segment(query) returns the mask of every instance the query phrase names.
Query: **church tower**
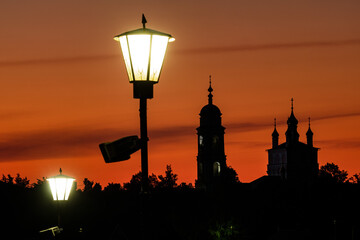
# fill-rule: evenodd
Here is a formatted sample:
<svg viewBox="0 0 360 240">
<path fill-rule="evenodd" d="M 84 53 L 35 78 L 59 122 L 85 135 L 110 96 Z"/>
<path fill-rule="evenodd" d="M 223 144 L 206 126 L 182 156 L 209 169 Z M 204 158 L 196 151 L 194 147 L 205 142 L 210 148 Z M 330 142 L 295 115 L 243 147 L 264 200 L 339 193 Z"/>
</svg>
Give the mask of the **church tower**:
<svg viewBox="0 0 360 240">
<path fill-rule="evenodd" d="M 274 120 L 274 130 L 272 134 L 272 147 L 274 148 L 278 146 L 279 136 L 279 135 L 276 128 L 276 117 Z"/>
<path fill-rule="evenodd" d="M 200 127 L 197 128 L 198 142 L 197 169 L 197 175 L 196 188 L 207 190 L 211 190 L 220 184 L 223 171 L 226 167 L 226 157 L 224 149 L 224 132 L 225 128 L 221 125 L 221 116 L 222 114 L 218 107 L 213 104 L 213 96 L 212 94 L 213 90 L 211 86 L 211 75 L 210 78 L 210 85 L 208 89 L 209 92 L 208 97 L 208 104 L 201 109 L 200 116 Z"/>
<path fill-rule="evenodd" d="M 288 128 L 285 134 L 286 136 L 286 143 L 288 146 L 296 144 L 298 141 L 299 143 L 299 134 L 297 131 L 297 127 L 298 121 L 294 115 L 293 110 L 293 98 L 291 98 L 291 112 L 290 116 L 287 121 Z"/>
<path fill-rule="evenodd" d="M 306 134 L 307 138 L 307 145 L 313 147 L 313 132 L 311 131 L 310 124 L 310 116 L 309 119 L 309 126 L 308 130 Z"/>
</svg>

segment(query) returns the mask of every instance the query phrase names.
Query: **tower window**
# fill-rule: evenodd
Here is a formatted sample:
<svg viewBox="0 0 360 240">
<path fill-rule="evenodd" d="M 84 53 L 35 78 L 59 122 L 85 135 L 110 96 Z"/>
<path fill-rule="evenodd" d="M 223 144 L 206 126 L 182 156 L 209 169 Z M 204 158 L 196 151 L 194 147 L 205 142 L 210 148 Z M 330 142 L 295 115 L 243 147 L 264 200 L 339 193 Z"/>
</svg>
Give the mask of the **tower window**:
<svg viewBox="0 0 360 240">
<path fill-rule="evenodd" d="M 214 176 L 220 176 L 221 166 L 220 168 L 220 163 L 218 162 L 214 162 L 213 167 L 213 172 Z"/>
<path fill-rule="evenodd" d="M 218 136 L 214 136 L 213 139 L 213 143 L 214 145 L 218 143 L 219 137 Z"/>
<path fill-rule="evenodd" d="M 204 145 L 203 140 L 203 136 L 200 135 L 199 138 L 199 145 L 202 146 Z"/>
</svg>

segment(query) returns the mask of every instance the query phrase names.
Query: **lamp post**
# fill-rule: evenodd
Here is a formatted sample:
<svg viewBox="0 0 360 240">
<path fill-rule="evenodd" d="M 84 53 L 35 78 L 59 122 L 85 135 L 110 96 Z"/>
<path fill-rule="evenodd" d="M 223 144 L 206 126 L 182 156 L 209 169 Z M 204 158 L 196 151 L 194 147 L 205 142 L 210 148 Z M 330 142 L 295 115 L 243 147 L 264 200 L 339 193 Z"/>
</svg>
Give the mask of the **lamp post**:
<svg viewBox="0 0 360 240">
<path fill-rule="evenodd" d="M 147 99 L 153 98 L 153 85 L 158 83 L 168 43 L 175 40 L 171 35 L 150 29 L 146 28 L 145 25 L 147 22 L 143 13 L 142 20 L 143 28 L 123 33 L 114 37 L 115 40 L 120 42 L 120 44 L 129 80 L 133 85 L 133 97 L 136 99 L 140 99 L 140 131 L 141 153 L 142 190 L 142 192 L 148 192 L 148 152 L 147 119 Z"/>
<path fill-rule="evenodd" d="M 75 179 L 68 176 L 63 175 L 62 173 L 62 169 L 60 167 L 60 174 L 46 179 L 49 183 L 51 191 L 53 198 L 53 200 L 57 201 L 58 207 L 58 225 L 60 228 L 60 202 L 68 200 L 72 186 L 73 183 Z"/>
</svg>

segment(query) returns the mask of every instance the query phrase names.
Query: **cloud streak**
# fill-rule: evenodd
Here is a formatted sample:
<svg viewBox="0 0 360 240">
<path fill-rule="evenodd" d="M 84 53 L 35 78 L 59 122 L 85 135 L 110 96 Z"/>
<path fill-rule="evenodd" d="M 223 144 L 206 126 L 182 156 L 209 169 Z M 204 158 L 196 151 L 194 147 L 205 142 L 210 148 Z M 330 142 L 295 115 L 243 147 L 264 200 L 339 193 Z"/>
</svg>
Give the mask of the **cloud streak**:
<svg viewBox="0 0 360 240">
<path fill-rule="evenodd" d="M 210 54 L 223 53 L 234 52 L 253 51 L 291 49 L 301 48 L 316 47 L 336 47 L 343 46 L 360 45 L 360 39 L 346 39 L 348 40 L 328 41 L 314 41 L 304 42 L 282 43 L 258 44 L 251 45 L 251 44 L 238 45 L 236 46 L 220 47 L 192 48 L 176 50 L 175 49 L 174 53 L 181 54 Z M 117 58 L 121 58 L 121 54 L 116 54 L 112 55 L 84 56 L 65 57 L 61 58 L 37 59 L 18 60 L 8 61 L 0 61 L 0 67 L 9 67 L 13 66 L 47 64 L 88 61 L 94 61 L 112 59 Z"/>
<path fill-rule="evenodd" d="M 353 149 L 355 148 L 360 149 L 360 139 L 352 138 L 354 139 L 350 139 L 332 140 L 324 140 L 316 141 L 316 144 L 320 146 L 324 146 L 321 148 L 334 149 Z"/>
<path fill-rule="evenodd" d="M 213 47 L 201 48 L 187 49 L 179 50 L 178 53 L 188 54 L 192 54 L 196 53 L 198 54 L 221 53 L 232 52 L 255 51 L 267 50 L 286 49 L 306 48 L 311 47 L 334 47 L 343 46 L 356 45 L 360 45 L 360 39 L 347 39 L 349 40 L 329 41 L 315 41 L 305 42 L 283 43 L 262 44 L 248 45 L 243 45 L 223 47 Z"/>
<path fill-rule="evenodd" d="M 22 65 L 26 66 L 27 65 L 35 65 L 52 64 L 63 63 L 72 62 L 95 61 L 111 59 L 122 57 L 119 55 L 104 55 L 102 56 L 82 56 L 68 57 L 58 58 L 38 59 L 30 59 L 22 60 L 4 61 L 0 61 L 0 67 L 23 66 Z"/>
<path fill-rule="evenodd" d="M 0 162 L 31 160 L 40 159 L 63 158 L 85 156 L 89 156 L 95 153 L 101 154 L 98 146 L 100 143 L 112 141 L 130 135 L 138 135 L 138 129 L 99 129 L 92 127 L 75 127 L 59 129 L 52 129 L 30 132 L 13 133 L 6 135 L 2 135 L 0 141 Z M 156 141 L 165 143 L 174 142 L 183 142 L 185 138 L 192 137 L 196 137 L 196 125 L 183 125 L 181 126 L 173 126 L 149 130 L 149 135 L 150 139 L 156 139 Z M 232 133 L 241 132 L 247 132 L 266 129 L 272 127 L 272 121 L 259 120 L 250 122 L 237 122 L 226 124 L 227 131 Z M 319 142 L 322 145 L 338 148 L 342 147 L 353 148 L 360 147 L 360 139 L 346 139 L 340 142 L 325 141 Z M 326 115 L 314 118 L 313 121 L 330 119 L 348 117 L 355 117 L 360 116 L 360 112 Z M 267 145 L 260 142 L 249 142 L 244 141 L 240 142 L 228 142 L 228 144 L 239 144 L 240 146 L 257 147 L 262 144 Z M 286 121 L 278 122 L 279 125 L 286 124 Z"/>
<path fill-rule="evenodd" d="M 0 162 L 23 160 L 28 160 L 54 158 L 86 156 L 95 152 L 98 148 L 98 144 L 107 141 L 112 141 L 124 136 L 133 135 L 130 131 L 123 131 L 116 129 L 105 129 L 101 130 L 97 129 L 89 129 L 74 127 L 75 128 L 59 129 L 54 129 L 31 132 L 23 133 L 17 133 L 5 136 L 0 141 Z"/>
</svg>

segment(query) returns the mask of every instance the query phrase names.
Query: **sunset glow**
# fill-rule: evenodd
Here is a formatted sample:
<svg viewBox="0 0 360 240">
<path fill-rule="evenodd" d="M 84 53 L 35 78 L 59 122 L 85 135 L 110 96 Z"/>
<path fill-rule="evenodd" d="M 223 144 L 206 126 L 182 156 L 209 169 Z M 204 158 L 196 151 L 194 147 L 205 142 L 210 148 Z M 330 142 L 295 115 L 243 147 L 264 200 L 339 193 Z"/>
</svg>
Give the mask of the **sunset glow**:
<svg viewBox="0 0 360 240">
<path fill-rule="evenodd" d="M 236 170 L 241 182 L 250 182 L 266 174 L 267 149 L 271 148 L 271 134 L 273 130 L 273 120 L 276 116 L 280 144 L 285 141 L 286 122 L 291 110 L 290 98 L 294 98 L 294 113 L 299 122 L 300 141 L 305 142 L 309 116 L 314 137 L 314 146 L 319 148 L 319 166 L 331 161 L 351 175 L 360 172 L 360 31 L 360 1 L 354 1 L 231 1 L 185 1 L 181 3 L 170 1 L 131 1 L 127 3 L 116 1 L 29 1 L 22 0 L 0 2 L 0 79 L 1 83 L 0 94 L 0 174 L 20 175 L 33 181 L 55 175 L 60 167 L 66 170 L 66 174 L 75 178 L 81 189 L 84 177 L 106 186 L 108 182 L 121 183 L 129 181 L 132 175 L 140 171 L 140 152 L 134 153 L 128 161 L 106 164 L 97 145 L 131 135 L 139 135 L 139 107 L 128 79 L 133 74 L 126 70 L 119 43 L 113 40 L 114 35 L 141 27 L 141 14 L 145 13 L 148 22 L 146 27 L 169 33 L 176 37 L 176 42 L 168 46 L 159 84 L 154 85 L 154 98 L 148 101 L 149 173 L 163 174 L 169 163 L 181 182 L 194 183 L 196 176 L 197 134 L 200 110 L 207 102 L 209 75 L 212 75 L 213 102 L 222 111 L 222 124 L 225 128 L 225 152 L 228 164 Z M 141 65 L 134 77 L 145 73 Z M 130 52 L 140 48 L 130 46 Z M 154 71 L 155 80 L 160 72 Z M 120 44 L 127 43 L 120 37 Z"/>
</svg>

